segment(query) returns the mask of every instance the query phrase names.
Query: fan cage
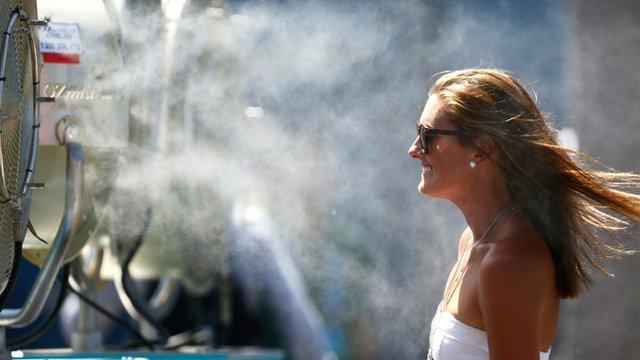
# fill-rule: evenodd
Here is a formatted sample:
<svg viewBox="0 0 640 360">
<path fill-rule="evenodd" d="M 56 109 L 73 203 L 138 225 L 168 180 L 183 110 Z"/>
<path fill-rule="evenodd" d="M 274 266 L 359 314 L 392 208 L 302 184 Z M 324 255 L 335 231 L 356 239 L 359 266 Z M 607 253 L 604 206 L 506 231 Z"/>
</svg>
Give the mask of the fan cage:
<svg viewBox="0 0 640 360">
<path fill-rule="evenodd" d="M 35 1 L 3 1 L 0 5 L 0 25 L 2 32 L 0 52 L 0 277 L 0 308 L 4 305 L 16 274 L 21 247 L 27 227 L 31 196 L 30 184 L 32 180 L 37 148 L 39 122 L 38 118 L 39 70 L 39 57 L 37 35 L 32 30 L 32 21 L 29 17 L 37 15 Z"/>
</svg>

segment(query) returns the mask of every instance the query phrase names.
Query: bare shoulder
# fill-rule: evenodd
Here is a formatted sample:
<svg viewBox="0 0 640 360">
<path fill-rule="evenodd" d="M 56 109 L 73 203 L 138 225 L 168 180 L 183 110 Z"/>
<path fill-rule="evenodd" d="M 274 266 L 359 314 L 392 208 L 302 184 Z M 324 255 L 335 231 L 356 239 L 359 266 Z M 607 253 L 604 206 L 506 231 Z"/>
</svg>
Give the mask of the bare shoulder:
<svg viewBox="0 0 640 360">
<path fill-rule="evenodd" d="M 541 319 L 545 308 L 544 304 L 553 288 L 554 270 L 546 244 L 542 241 L 542 245 L 538 243 L 541 239 L 524 239 L 520 238 L 485 244 L 486 249 L 479 268 L 479 294 L 478 303 L 488 337 L 490 352 L 493 358 L 524 358 L 522 354 L 528 354 L 527 359 L 536 356 L 540 348 L 542 324 Z"/>
<path fill-rule="evenodd" d="M 555 272 L 552 258 L 548 248 L 544 242 L 537 234 L 525 233 L 519 233 L 517 238 L 507 238 L 497 242 L 486 244 L 484 255 L 479 267 L 480 283 L 480 292 L 485 294 L 484 299 L 495 297 L 503 297 L 502 301 L 515 301 L 536 302 L 540 300 L 545 290 L 549 289 L 550 282 L 555 280 Z M 523 238 L 523 236 L 530 236 L 530 238 Z"/>
<path fill-rule="evenodd" d="M 487 244 L 487 249 L 480 265 L 479 275 L 480 273 L 481 286 L 486 285 L 496 285 L 507 286 L 515 282 L 527 284 L 526 288 L 536 289 L 536 285 L 543 286 L 548 282 L 549 278 L 554 272 L 554 267 L 550 252 L 543 240 L 536 235 L 530 235 L 535 238 L 521 239 L 507 239 L 503 241 Z"/>
</svg>

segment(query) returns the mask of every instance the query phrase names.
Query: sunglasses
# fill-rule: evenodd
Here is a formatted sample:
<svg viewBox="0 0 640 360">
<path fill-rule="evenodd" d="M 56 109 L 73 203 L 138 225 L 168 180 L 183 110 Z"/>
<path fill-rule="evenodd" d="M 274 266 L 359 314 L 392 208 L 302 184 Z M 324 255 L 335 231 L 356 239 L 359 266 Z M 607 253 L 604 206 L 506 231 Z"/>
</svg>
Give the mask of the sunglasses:
<svg viewBox="0 0 640 360">
<path fill-rule="evenodd" d="M 467 133 L 461 130 L 449 130 L 432 128 L 423 126 L 420 122 L 416 122 L 418 136 L 420 140 L 421 149 L 421 153 L 425 154 L 429 153 L 429 146 L 432 141 L 439 135 L 459 135 Z"/>
</svg>

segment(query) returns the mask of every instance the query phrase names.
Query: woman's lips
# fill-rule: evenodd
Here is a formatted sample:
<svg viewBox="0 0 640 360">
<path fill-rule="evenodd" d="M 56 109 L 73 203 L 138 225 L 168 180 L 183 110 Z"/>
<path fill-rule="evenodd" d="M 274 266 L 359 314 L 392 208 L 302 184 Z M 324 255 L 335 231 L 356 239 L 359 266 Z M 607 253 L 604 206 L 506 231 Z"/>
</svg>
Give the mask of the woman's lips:
<svg viewBox="0 0 640 360">
<path fill-rule="evenodd" d="M 434 168 L 430 165 L 423 165 L 422 168 L 422 172 L 423 174 L 427 174 L 431 173 L 431 172 L 433 169 Z"/>
</svg>

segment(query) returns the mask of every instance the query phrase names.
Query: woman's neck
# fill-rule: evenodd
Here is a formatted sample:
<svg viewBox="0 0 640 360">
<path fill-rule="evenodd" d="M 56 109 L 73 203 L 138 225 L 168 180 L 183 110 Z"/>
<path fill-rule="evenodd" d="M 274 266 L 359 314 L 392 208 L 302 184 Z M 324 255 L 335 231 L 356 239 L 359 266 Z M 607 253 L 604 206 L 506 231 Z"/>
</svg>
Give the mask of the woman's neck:
<svg viewBox="0 0 640 360">
<path fill-rule="evenodd" d="M 479 176 L 475 179 L 490 179 L 482 183 L 474 182 L 474 188 L 459 198 L 451 200 L 461 211 L 473 234 L 474 241 L 479 240 L 485 233 L 500 214 L 504 210 L 513 202 L 505 185 L 497 176 Z"/>
</svg>

